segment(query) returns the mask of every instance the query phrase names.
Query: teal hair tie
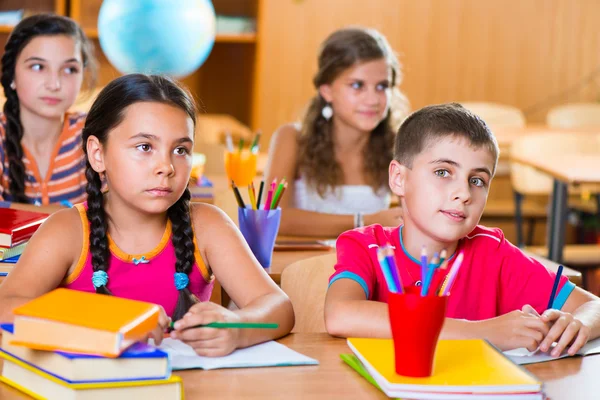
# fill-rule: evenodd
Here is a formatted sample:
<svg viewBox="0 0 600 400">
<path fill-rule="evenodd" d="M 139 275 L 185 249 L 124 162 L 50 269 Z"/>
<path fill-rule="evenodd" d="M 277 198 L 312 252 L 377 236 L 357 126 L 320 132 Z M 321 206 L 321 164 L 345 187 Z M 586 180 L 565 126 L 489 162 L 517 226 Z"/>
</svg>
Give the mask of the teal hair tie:
<svg viewBox="0 0 600 400">
<path fill-rule="evenodd" d="M 189 282 L 189 278 L 186 273 L 176 272 L 174 275 L 175 286 L 177 290 L 181 290 L 186 288 L 188 286 Z"/>
<path fill-rule="evenodd" d="M 108 281 L 108 276 L 106 272 L 104 271 L 100 270 L 94 272 L 92 278 L 92 282 L 94 286 L 94 287 L 98 288 L 106 285 Z"/>
</svg>

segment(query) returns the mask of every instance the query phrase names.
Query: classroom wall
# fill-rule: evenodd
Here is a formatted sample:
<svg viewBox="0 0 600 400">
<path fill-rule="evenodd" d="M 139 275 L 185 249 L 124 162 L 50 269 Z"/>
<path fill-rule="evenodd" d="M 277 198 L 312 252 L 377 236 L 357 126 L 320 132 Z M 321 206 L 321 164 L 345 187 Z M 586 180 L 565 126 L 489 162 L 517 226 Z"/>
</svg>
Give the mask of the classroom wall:
<svg viewBox="0 0 600 400">
<path fill-rule="evenodd" d="M 252 123 L 254 128 L 262 128 L 268 137 L 278 125 L 297 117 L 308 99 L 315 93 L 311 83 L 315 71 L 318 45 L 331 31 L 349 24 L 359 24 L 377 28 L 387 36 L 404 65 L 405 79 L 402 86 L 414 110 L 427 104 L 452 101 L 489 101 L 515 105 L 525 111 L 528 122 L 543 122 L 548 107 L 563 102 L 599 99 L 599 78 L 583 84 L 568 95 L 564 94 L 548 101 L 549 97 L 571 88 L 600 67 L 600 1 L 592 0 L 368 0 L 261 0 L 259 19 L 258 61 Z M 545 101 L 540 107 L 531 107 Z"/>
</svg>

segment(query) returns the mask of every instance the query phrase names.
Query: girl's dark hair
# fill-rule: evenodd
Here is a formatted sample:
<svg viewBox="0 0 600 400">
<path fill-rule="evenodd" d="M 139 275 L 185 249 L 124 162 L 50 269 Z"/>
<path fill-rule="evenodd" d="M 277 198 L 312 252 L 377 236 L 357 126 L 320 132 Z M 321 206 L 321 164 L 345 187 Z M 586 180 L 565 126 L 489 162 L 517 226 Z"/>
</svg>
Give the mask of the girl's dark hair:
<svg viewBox="0 0 600 400">
<path fill-rule="evenodd" d="M 17 58 L 25 46 L 34 38 L 38 36 L 65 35 L 73 37 L 81 46 L 83 66 L 87 72 L 86 85 L 88 89 L 93 88 L 96 78 L 96 61 L 93 54 L 93 46 L 76 22 L 69 18 L 52 14 L 37 14 L 24 19 L 17 24 L 12 31 L 4 48 L 4 53 L 1 60 L 2 68 L 0 81 L 3 87 L 6 99 L 3 111 L 6 117 L 6 152 L 9 165 L 9 178 L 10 182 L 9 189 L 12 200 L 17 202 L 28 203 L 29 199 L 25 195 L 25 167 L 23 161 L 23 149 L 21 143 L 23 135 L 23 129 L 20 119 L 20 106 L 16 91 L 10 87 L 15 77 L 15 66 Z"/>
<path fill-rule="evenodd" d="M 387 184 L 389 163 L 392 159 L 392 155 L 395 131 L 408 110 L 408 102 L 398 88 L 402 78 L 399 61 L 384 36 L 375 30 L 356 27 L 338 30 L 329 36 L 322 45 L 318 58 L 318 71 L 312 80 L 317 91 L 321 85 L 331 83 L 346 69 L 358 63 L 381 59 L 385 59 L 391 70 L 391 80 L 392 96 L 388 114 L 372 132 L 367 145 L 364 150 L 364 172 L 374 190 L 378 190 Z M 342 171 L 334 155 L 332 132 L 332 120 L 326 120 L 320 112 L 327 103 L 319 93 L 311 101 L 303 119 L 299 143 L 299 171 L 323 198 L 327 189 L 336 187 L 342 179 Z"/>
<path fill-rule="evenodd" d="M 157 102 L 173 106 L 185 111 L 196 126 L 196 106 L 192 97 L 187 91 L 170 78 L 164 76 L 137 74 L 123 75 L 112 81 L 99 93 L 90 110 L 83 129 L 83 149 L 87 156 L 87 142 L 90 136 L 95 136 L 104 146 L 111 131 L 124 120 L 126 110 L 130 105 L 140 102 Z M 104 208 L 104 200 L 102 190 L 102 180 L 99 174 L 92 168 L 88 158 L 86 165 L 87 191 L 88 201 L 87 216 L 90 223 L 89 240 L 93 271 L 108 271 L 110 257 L 107 234 L 108 229 L 107 218 Z M 167 214 L 173 229 L 172 240 L 175 250 L 176 260 L 175 271 L 189 275 L 195 262 L 194 255 L 195 249 L 189 203 L 191 196 L 187 187 L 179 200 L 168 209 Z M 178 301 L 173 316 L 174 320 L 181 318 L 196 301 L 187 287 L 179 291 Z M 106 285 L 96 288 L 96 293 L 111 294 Z"/>
</svg>

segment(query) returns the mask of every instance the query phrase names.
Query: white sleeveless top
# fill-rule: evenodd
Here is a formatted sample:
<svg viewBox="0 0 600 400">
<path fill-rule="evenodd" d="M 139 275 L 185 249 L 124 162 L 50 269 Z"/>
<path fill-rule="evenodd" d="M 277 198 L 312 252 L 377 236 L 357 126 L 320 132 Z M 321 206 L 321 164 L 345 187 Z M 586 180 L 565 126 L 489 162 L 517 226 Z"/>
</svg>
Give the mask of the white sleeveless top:
<svg viewBox="0 0 600 400">
<path fill-rule="evenodd" d="M 321 197 L 318 193 L 315 188 L 307 184 L 305 180 L 301 176 L 295 183 L 294 207 L 305 210 L 331 214 L 354 214 L 358 212 L 365 214 L 371 214 L 389 208 L 391 197 L 389 193 L 384 189 L 379 190 L 376 194 L 369 185 L 346 185 L 338 186 L 335 191 L 329 190 L 325 193 L 325 197 Z"/>
</svg>

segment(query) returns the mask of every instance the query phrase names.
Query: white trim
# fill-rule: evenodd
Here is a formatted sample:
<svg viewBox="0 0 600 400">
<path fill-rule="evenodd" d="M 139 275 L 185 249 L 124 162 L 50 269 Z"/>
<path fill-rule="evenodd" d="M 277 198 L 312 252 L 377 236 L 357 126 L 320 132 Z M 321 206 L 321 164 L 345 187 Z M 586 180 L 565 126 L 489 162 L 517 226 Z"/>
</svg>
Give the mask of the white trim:
<svg viewBox="0 0 600 400">
<path fill-rule="evenodd" d="M 479 233 L 481 234 L 476 234 L 472 236 L 466 236 L 467 239 L 472 239 L 478 236 L 484 236 L 489 237 L 495 240 L 499 243 L 501 242 L 500 238 L 497 237 L 489 234 Z"/>
</svg>

